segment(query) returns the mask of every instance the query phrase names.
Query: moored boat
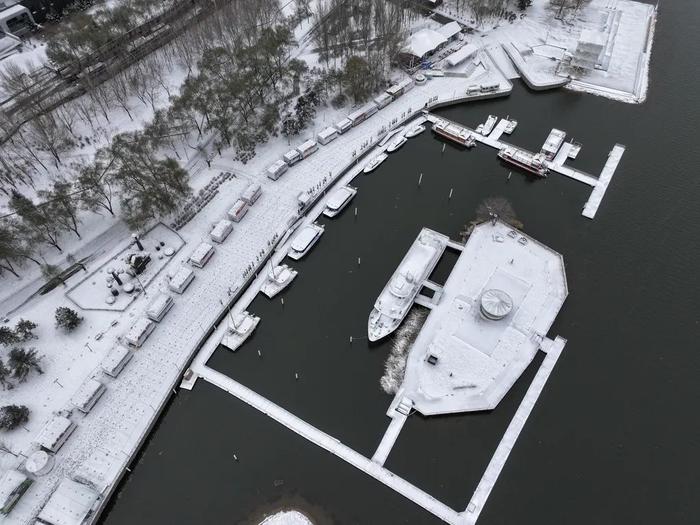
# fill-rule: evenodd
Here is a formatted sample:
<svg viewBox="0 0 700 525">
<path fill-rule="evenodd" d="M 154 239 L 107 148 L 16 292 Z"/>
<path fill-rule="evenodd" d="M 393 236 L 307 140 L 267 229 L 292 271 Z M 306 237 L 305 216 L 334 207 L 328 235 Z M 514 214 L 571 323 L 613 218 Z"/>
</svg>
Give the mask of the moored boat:
<svg viewBox="0 0 700 525">
<path fill-rule="evenodd" d="M 388 158 L 388 155 L 383 152 L 378 155 L 370 160 L 364 167 L 363 172 L 367 174 L 373 171 L 383 162 Z"/>
<path fill-rule="evenodd" d="M 447 121 L 441 121 L 435 124 L 434 124 L 432 128 L 435 133 L 468 148 L 473 147 L 476 141 L 472 134 L 469 130 L 458 125 Z"/>
<path fill-rule="evenodd" d="M 408 130 L 404 135 L 404 136 L 408 138 L 412 138 L 422 133 L 426 128 L 422 125 L 420 124 Z"/>
<path fill-rule="evenodd" d="M 230 315 L 228 326 L 220 343 L 231 351 L 236 351 L 250 336 L 260 322 L 260 317 L 251 314 L 247 311 L 235 313 Z"/>
<path fill-rule="evenodd" d="M 494 115 L 489 115 L 487 119 L 484 123 L 479 125 L 476 129 L 476 132 L 486 136 L 491 133 L 496 124 L 498 120 L 498 117 Z"/>
<path fill-rule="evenodd" d="M 386 151 L 392 153 L 396 151 L 400 148 L 407 142 L 407 138 L 403 135 L 399 133 L 388 145 Z"/>
<path fill-rule="evenodd" d="M 357 189 L 350 186 L 342 186 L 333 192 L 326 204 L 326 207 L 322 213 L 327 217 L 332 218 L 338 215 L 349 203 L 357 193 Z"/>
<path fill-rule="evenodd" d="M 546 177 L 549 170 L 546 164 L 546 159 L 545 155 L 541 153 L 535 154 L 512 147 L 506 147 L 499 150 L 498 157 L 507 162 L 522 168 L 529 172 L 542 177 Z"/>
<path fill-rule="evenodd" d="M 287 265 L 283 264 L 270 268 L 266 280 L 261 287 L 261 292 L 266 296 L 271 299 L 289 285 L 294 279 L 297 276 L 298 272 Z"/>
<path fill-rule="evenodd" d="M 291 243 L 288 256 L 297 261 L 307 254 L 323 233 L 324 231 L 324 226 L 314 223 L 304 227 L 294 238 Z"/>
</svg>

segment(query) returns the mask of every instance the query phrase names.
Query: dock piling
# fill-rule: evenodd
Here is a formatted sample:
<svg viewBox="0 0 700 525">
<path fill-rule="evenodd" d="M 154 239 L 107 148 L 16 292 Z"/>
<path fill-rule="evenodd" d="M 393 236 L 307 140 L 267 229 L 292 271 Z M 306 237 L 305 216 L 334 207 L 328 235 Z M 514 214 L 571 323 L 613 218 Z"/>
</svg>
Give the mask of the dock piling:
<svg viewBox="0 0 700 525">
<path fill-rule="evenodd" d="M 422 180 L 422 175 L 423 177 L 422 171 L 419 175 L 418 184 L 419 188 L 421 186 Z"/>
</svg>

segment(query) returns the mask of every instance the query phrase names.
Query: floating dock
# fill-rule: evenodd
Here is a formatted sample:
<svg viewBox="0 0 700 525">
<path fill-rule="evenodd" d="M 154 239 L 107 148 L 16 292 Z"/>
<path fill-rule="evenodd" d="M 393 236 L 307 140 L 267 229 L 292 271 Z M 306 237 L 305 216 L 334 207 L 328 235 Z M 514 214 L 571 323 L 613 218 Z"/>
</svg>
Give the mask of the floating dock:
<svg viewBox="0 0 700 525">
<path fill-rule="evenodd" d="M 594 188 L 582 211 L 582 215 L 593 220 L 625 150 L 624 145 L 616 144 L 609 154 L 607 162 L 598 178 L 594 176 L 565 164 L 566 160 L 576 158 L 581 148 L 580 144 L 573 142 L 561 143 L 553 160 L 544 160 L 543 164 L 549 171 L 565 176 Z M 426 119 L 434 124 L 440 123 L 444 126 L 449 124 L 456 133 L 470 134 L 478 142 L 499 150 L 506 148 L 511 148 L 532 156 L 536 155 L 524 149 L 500 140 L 501 135 L 507 126 L 508 119 L 501 119 L 489 136 L 483 136 L 468 127 L 445 118 L 434 115 L 426 112 Z"/>
</svg>

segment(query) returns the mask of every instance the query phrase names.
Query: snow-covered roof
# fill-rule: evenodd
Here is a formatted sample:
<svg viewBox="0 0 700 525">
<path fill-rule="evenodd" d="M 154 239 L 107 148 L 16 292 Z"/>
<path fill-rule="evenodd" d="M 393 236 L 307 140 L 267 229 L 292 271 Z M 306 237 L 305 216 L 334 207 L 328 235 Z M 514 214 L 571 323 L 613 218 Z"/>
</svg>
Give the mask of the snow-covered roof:
<svg viewBox="0 0 700 525">
<path fill-rule="evenodd" d="M 121 451 L 99 447 L 87 458 L 80 464 L 73 474 L 73 479 L 81 483 L 88 484 L 95 488 L 99 493 L 103 493 L 115 479 L 121 463 L 120 459 Z"/>
<path fill-rule="evenodd" d="M 146 312 L 147 316 L 152 317 L 160 317 L 163 311 L 172 301 L 172 297 L 165 293 L 160 293 L 150 302 L 147 308 Z"/>
<path fill-rule="evenodd" d="M 459 64 L 476 53 L 478 49 L 474 44 L 468 44 L 455 52 L 449 55 L 446 60 L 449 65 L 453 67 Z"/>
<path fill-rule="evenodd" d="M 607 34 L 599 31 L 588 29 L 582 30 L 579 38 L 579 42 L 588 43 L 603 46 L 607 43 Z"/>
<path fill-rule="evenodd" d="M 193 278 L 194 274 L 193 270 L 187 267 L 183 266 L 172 276 L 170 282 L 171 286 L 175 288 L 179 288 L 185 284 L 189 279 Z"/>
<path fill-rule="evenodd" d="M 225 235 L 233 229 L 233 224 L 230 220 L 222 219 L 215 225 L 211 232 L 211 236 L 217 238 Z"/>
<path fill-rule="evenodd" d="M 54 416 L 40 432 L 35 441 L 39 445 L 47 449 L 55 452 L 58 448 L 58 444 L 62 441 L 67 433 L 71 432 L 74 425 L 68 418 L 61 416 Z"/>
<path fill-rule="evenodd" d="M 297 148 L 301 153 L 308 151 L 317 147 L 317 143 L 313 140 L 308 140 L 303 143 Z"/>
<path fill-rule="evenodd" d="M 21 40 L 13 35 L 4 34 L 0 34 L 0 57 L 10 52 L 18 47 L 22 44 Z"/>
<path fill-rule="evenodd" d="M 404 52 L 419 58 L 434 50 L 441 45 L 447 42 L 446 38 L 440 33 L 431 29 L 425 28 L 418 31 L 409 37 L 408 43 L 404 48 Z"/>
<path fill-rule="evenodd" d="M 379 95 L 372 100 L 376 103 L 380 104 L 387 100 L 392 99 L 392 97 L 389 93 L 385 92 L 384 92 Z"/>
<path fill-rule="evenodd" d="M 252 199 L 255 195 L 261 192 L 261 186 L 258 184 L 250 184 L 243 192 L 241 196 L 244 200 L 248 200 Z"/>
<path fill-rule="evenodd" d="M 288 161 L 291 161 L 296 159 L 300 157 L 301 155 L 297 149 L 294 149 L 287 152 L 283 155 L 283 158 Z"/>
<path fill-rule="evenodd" d="M 23 474 L 15 470 L 8 470 L 0 479 L 0 512 L 9 507 L 10 507 L 17 496 L 17 491 L 20 487 L 28 478 Z"/>
<path fill-rule="evenodd" d="M 281 169 L 285 169 L 287 168 L 287 164 L 282 160 L 277 160 L 267 168 L 267 171 L 271 173 L 276 173 Z"/>
<path fill-rule="evenodd" d="M 449 39 L 461 32 L 461 27 L 458 22 L 454 21 L 444 25 L 437 29 L 437 32 L 447 39 Z"/>
<path fill-rule="evenodd" d="M 92 378 L 88 378 L 75 393 L 71 399 L 71 404 L 80 410 L 86 411 L 94 403 L 96 398 L 100 396 L 105 387 L 102 383 Z"/>
<path fill-rule="evenodd" d="M 154 325 L 154 322 L 144 317 L 141 317 L 135 322 L 127 333 L 125 337 L 128 342 L 134 344 L 138 344 L 138 342 L 144 335 L 152 330 Z"/>
<path fill-rule="evenodd" d="M 95 491 L 86 485 L 77 482 L 67 478 L 64 478 L 44 506 L 38 516 L 39 519 L 46 523 L 53 525 L 78 525 L 82 524 L 91 512 L 99 497 Z"/>
<path fill-rule="evenodd" d="M 329 138 L 338 133 L 337 129 L 330 126 L 320 131 L 318 135 L 319 138 L 324 139 Z"/>
</svg>

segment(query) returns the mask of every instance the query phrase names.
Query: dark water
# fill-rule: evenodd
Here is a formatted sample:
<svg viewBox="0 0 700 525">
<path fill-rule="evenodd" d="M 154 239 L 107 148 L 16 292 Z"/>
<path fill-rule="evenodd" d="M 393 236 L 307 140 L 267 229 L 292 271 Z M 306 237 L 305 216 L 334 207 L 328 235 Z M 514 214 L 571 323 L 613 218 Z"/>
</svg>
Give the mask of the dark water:
<svg viewBox="0 0 700 525">
<path fill-rule="evenodd" d="M 210 364 L 365 454 L 371 455 L 389 422 L 384 413 L 391 399 L 377 386 L 390 343 L 370 346 L 363 338 L 372 303 L 422 225 L 456 237 L 483 198 L 503 195 L 511 201 L 527 232 L 564 255 L 571 293 L 550 334 L 565 336 L 569 342 L 502 473 L 480 518 L 480 524 L 521 523 L 696 523 L 700 507 L 697 499 L 700 428 L 696 411 L 699 396 L 698 293 L 699 152 L 695 144 L 699 108 L 696 29 L 700 24 L 700 4 L 678 0 L 662 2 L 652 62 L 652 80 L 647 104 L 634 106 L 564 91 L 535 95 L 519 85 L 508 99 L 450 108 L 444 114 L 472 126 L 491 113 L 516 117 L 520 123 L 511 141 L 537 150 L 552 126 L 564 129 L 584 146 L 574 165 L 597 174 L 615 141 L 628 147 L 594 222 L 580 216 L 589 188 L 554 174 L 545 181 L 532 181 L 517 173 L 507 182 L 508 169 L 497 161 L 494 150 L 480 146 L 469 152 L 447 147 L 425 132 L 370 176 L 358 179 L 357 220 L 350 211 L 327 225 L 325 236 L 308 257 L 294 265 L 301 273 L 284 295 L 285 305 L 258 296 L 250 308 L 264 319 L 252 339 L 236 354 L 219 349 Z M 194 391 L 177 394 L 102 522 L 109 524 L 245 523 L 282 505 L 308 509 L 319 523 L 439 523 L 414 504 L 216 388 L 200 381 Z M 435 418 L 409 417 L 386 466 L 456 509 L 464 508 L 535 370 L 531 367 L 494 413 Z M 444 281 L 455 255 L 447 255 L 433 277 Z"/>
</svg>

